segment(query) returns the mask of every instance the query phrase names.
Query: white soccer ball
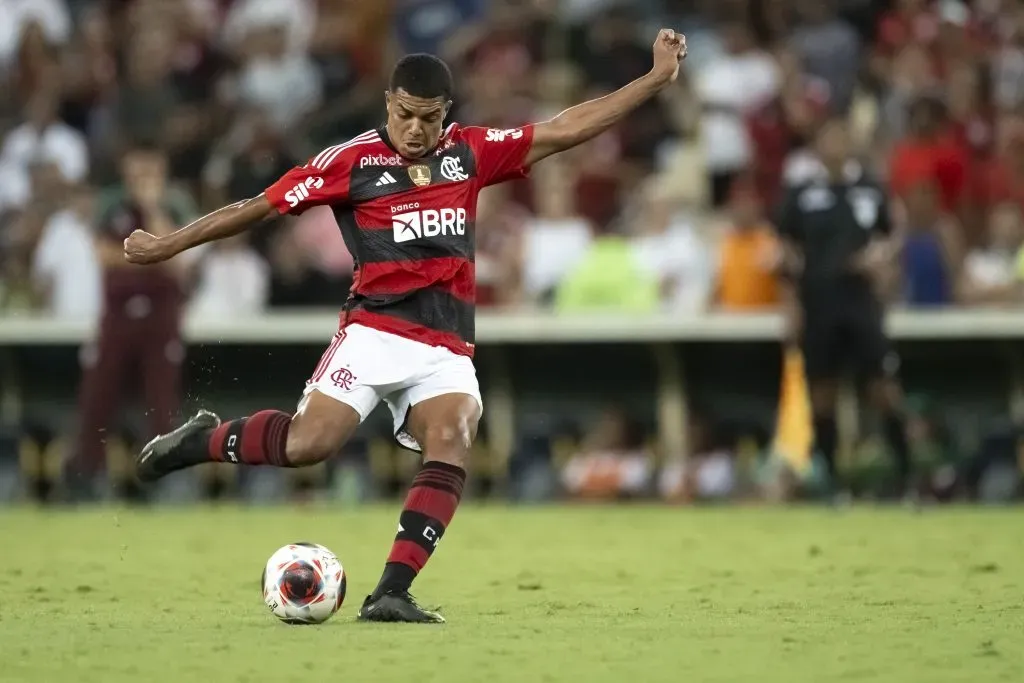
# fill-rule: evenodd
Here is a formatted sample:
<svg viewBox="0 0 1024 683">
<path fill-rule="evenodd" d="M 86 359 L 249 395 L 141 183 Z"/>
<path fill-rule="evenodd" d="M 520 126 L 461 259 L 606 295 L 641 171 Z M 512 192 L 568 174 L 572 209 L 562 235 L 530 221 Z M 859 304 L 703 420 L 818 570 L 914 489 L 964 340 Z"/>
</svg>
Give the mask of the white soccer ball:
<svg viewBox="0 0 1024 683">
<path fill-rule="evenodd" d="M 265 602 L 273 614 L 284 622 L 290 624 L 317 624 L 325 622 L 342 606 L 346 592 L 346 576 L 342 565 L 336 555 L 325 547 L 317 544 L 302 542 L 284 546 L 275 552 L 268 561 L 262 576 L 262 589 Z"/>
</svg>

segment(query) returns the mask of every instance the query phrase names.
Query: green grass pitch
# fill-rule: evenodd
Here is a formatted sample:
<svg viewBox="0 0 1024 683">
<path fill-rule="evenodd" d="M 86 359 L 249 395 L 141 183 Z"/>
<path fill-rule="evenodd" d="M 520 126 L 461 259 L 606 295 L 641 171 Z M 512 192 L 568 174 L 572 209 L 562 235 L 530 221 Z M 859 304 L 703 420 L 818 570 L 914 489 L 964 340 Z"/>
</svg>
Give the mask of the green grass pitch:
<svg viewBox="0 0 1024 683">
<path fill-rule="evenodd" d="M 0 511 L 0 680 L 5 683 L 240 682 L 331 680 L 348 683 L 406 681 L 449 683 L 557 682 L 780 682 L 880 681 L 898 683 L 1024 681 L 1024 513 L 1017 510 L 936 509 L 919 514 L 900 509 L 682 509 L 635 507 L 510 508 L 465 505 L 415 588 L 424 604 L 440 604 L 450 623 L 443 626 L 369 625 L 354 622 L 355 609 L 375 582 L 395 529 L 396 508 L 248 508 L 225 507 L 46 512 L 24 509 Z M 349 574 L 349 596 L 340 613 L 323 626 L 291 627 L 278 623 L 263 606 L 258 587 L 262 565 L 277 546 L 302 539 L 323 543 L 339 554 Z"/>
</svg>

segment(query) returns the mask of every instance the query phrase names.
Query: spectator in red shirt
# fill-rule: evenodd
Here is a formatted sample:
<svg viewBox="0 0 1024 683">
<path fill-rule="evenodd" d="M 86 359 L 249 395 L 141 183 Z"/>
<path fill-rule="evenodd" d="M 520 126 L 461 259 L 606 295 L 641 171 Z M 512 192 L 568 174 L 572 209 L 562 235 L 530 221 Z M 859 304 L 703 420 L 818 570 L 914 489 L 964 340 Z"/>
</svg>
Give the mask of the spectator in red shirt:
<svg viewBox="0 0 1024 683">
<path fill-rule="evenodd" d="M 938 38 L 939 26 L 938 18 L 928 5 L 928 0 L 898 0 L 894 9 L 885 13 L 880 17 L 876 31 L 876 52 L 885 57 L 892 57 L 901 47 L 910 42 L 926 45 L 933 43 Z"/>
<path fill-rule="evenodd" d="M 946 123 L 946 110 L 939 100 L 931 97 L 921 97 L 911 103 L 908 113 L 908 136 L 896 145 L 891 156 L 889 180 L 892 191 L 897 197 L 904 197 L 913 186 L 921 182 L 935 181 L 938 185 L 942 210 L 953 211 L 959 206 L 966 182 L 968 155 L 951 134 Z"/>
</svg>

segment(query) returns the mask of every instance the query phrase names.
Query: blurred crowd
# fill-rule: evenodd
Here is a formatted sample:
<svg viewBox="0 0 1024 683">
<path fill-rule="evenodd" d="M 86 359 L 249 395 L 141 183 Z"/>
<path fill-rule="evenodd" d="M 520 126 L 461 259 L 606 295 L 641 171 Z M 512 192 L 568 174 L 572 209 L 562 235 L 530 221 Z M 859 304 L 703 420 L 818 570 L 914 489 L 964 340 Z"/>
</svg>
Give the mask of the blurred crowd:
<svg viewBox="0 0 1024 683">
<path fill-rule="evenodd" d="M 573 103 L 611 91 L 646 72 L 657 27 L 670 26 L 687 34 L 689 56 L 679 84 L 639 110 L 617 129 L 536 168 L 531 179 L 491 189 L 482 196 L 477 227 L 480 305 L 683 311 L 764 309 L 775 305 L 778 252 L 770 217 L 782 188 L 819 172 L 810 142 L 825 117 L 847 117 L 860 155 L 891 186 L 905 242 L 893 299 L 910 306 L 1015 303 L 1021 294 L 1024 187 L 1024 2 L 1016 0 L 258 0 L 0 0 L 0 312 L 41 311 L 64 317 L 93 317 L 100 310 L 102 273 L 117 257 L 109 207 L 118 193 L 165 208 L 167 228 L 237 199 L 258 194 L 282 172 L 326 146 L 381 124 L 388 71 L 398 55 L 423 50 L 441 55 L 452 65 L 459 91 L 451 117 L 466 124 L 506 127 L 547 118 Z M 345 298 L 353 267 L 329 210 L 315 210 L 194 253 L 174 270 L 195 315 L 247 316 L 269 307 L 336 306 Z M 145 151 L 146 173 L 138 173 L 139 155 Z"/>
</svg>

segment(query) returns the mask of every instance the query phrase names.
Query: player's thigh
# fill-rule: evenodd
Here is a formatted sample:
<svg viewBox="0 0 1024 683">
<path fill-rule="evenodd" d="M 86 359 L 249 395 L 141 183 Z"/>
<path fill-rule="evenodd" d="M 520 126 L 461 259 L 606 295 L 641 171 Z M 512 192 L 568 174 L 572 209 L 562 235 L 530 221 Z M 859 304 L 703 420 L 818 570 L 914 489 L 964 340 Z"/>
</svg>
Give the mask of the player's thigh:
<svg viewBox="0 0 1024 683">
<path fill-rule="evenodd" d="M 362 420 L 360 414 L 356 409 L 313 388 L 304 394 L 292 419 L 288 435 L 286 449 L 289 461 L 299 465 L 323 461 L 337 454 L 358 428 Z"/>
<path fill-rule="evenodd" d="M 381 400 L 374 382 L 379 380 L 386 362 L 372 336 L 363 329 L 352 326 L 341 330 L 336 334 L 320 359 L 307 383 L 289 431 L 288 444 L 289 457 L 293 462 L 318 461 L 335 453 L 350 437 Z"/>
<path fill-rule="evenodd" d="M 442 460 L 465 467 L 469 449 L 476 435 L 483 408 L 479 385 L 472 362 L 469 358 L 438 350 L 444 357 L 434 365 L 431 371 L 407 388 L 388 396 L 388 402 L 393 414 L 396 438 L 404 447 L 424 452 L 426 460 Z"/>
</svg>

